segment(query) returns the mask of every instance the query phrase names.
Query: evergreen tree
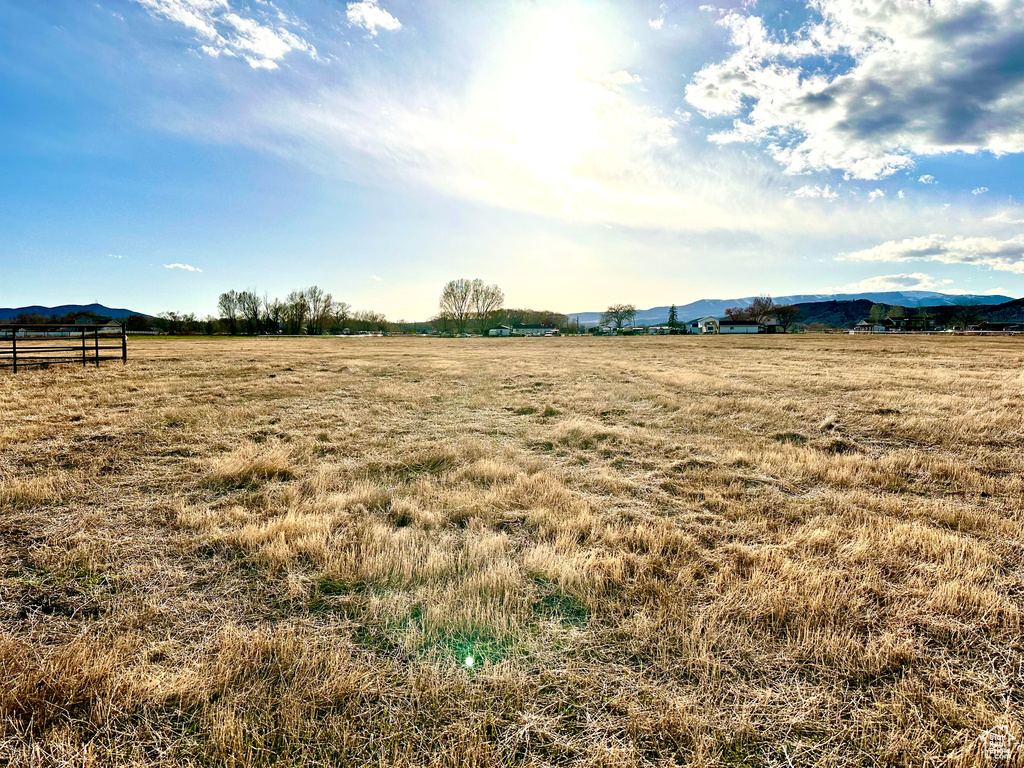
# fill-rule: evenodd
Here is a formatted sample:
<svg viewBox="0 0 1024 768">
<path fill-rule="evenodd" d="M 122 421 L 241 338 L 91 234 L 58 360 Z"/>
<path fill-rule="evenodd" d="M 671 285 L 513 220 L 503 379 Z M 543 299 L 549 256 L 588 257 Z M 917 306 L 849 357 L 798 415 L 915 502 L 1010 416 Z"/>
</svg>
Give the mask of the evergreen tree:
<svg viewBox="0 0 1024 768">
<path fill-rule="evenodd" d="M 677 309 L 673 303 L 670 308 L 669 312 L 668 321 L 668 326 L 673 329 L 678 326 Z"/>
</svg>

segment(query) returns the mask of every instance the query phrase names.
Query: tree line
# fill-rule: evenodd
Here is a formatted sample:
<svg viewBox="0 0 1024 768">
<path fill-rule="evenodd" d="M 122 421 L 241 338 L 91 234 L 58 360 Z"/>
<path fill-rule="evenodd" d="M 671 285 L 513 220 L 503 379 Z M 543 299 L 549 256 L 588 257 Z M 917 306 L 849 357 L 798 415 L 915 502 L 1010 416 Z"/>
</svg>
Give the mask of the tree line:
<svg viewBox="0 0 1024 768">
<path fill-rule="evenodd" d="M 349 303 L 338 300 L 318 286 L 314 285 L 304 289 L 292 291 L 283 299 L 269 297 L 266 293 L 261 297 L 251 290 L 236 291 L 231 290 L 221 294 L 218 299 L 219 318 L 223 331 L 231 335 L 242 333 L 253 335 L 265 334 L 314 335 L 346 332 L 387 331 L 389 324 L 385 314 L 368 310 L 353 310 Z"/>
</svg>

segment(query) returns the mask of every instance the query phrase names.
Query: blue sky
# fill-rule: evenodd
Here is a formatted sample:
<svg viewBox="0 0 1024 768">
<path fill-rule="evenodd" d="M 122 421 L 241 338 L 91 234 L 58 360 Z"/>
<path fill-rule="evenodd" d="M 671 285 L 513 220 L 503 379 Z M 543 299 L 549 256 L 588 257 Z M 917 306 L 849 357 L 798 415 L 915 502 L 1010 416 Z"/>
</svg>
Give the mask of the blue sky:
<svg viewBox="0 0 1024 768">
<path fill-rule="evenodd" d="M 49 0 L 43 4 L 0 0 L 0 305 L 104 302 L 152 313 L 168 310 L 213 313 L 219 293 L 234 287 L 281 295 L 315 282 L 350 304 L 410 320 L 432 315 L 442 284 L 453 277 L 479 277 L 502 286 L 507 304 L 574 312 L 626 301 L 641 307 L 762 293 L 918 289 L 1024 296 L 1024 0 L 963 0 L 956 4 L 835 0 L 714 3 L 335 0 Z"/>
</svg>

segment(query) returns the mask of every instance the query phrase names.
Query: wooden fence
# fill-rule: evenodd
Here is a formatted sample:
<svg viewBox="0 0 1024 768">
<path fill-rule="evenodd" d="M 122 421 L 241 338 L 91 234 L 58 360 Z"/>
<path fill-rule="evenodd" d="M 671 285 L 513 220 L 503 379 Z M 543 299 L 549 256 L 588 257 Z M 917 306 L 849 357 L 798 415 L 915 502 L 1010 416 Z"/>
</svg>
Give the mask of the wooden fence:
<svg viewBox="0 0 1024 768">
<path fill-rule="evenodd" d="M 47 366 L 53 364 L 81 363 L 83 367 L 92 364 L 98 367 L 101 360 L 116 360 L 127 361 L 127 336 L 123 325 L 76 325 L 0 324 L 0 368 L 12 368 L 15 373 L 21 368 L 32 366 Z"/>
</svg>

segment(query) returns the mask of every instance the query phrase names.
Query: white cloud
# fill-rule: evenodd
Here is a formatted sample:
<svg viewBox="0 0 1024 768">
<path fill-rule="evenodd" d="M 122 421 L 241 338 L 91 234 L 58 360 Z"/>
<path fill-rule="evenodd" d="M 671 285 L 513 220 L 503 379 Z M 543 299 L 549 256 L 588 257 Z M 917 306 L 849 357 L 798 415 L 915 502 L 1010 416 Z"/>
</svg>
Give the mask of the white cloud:
<svg viewBox="0 0 1024 768">
<path fill-rule="evenodd" d="M 740 151 L 711 151 L 693 127 L 682 125 L 688 115 L 661 111 L 640 87 L 639 76 L 621 66 L 632 54 L 632 36 L 618 37 L 588 14 L 537 9 L 525 2 L 516 6 L 515 19 L 480 45 L 465 78 L 453 84 L 413 70 L 395 78 L 394 61 L 376 62 L 387 74 L 375 77 L 375 71 L 335 86 L 329 81 L 287 93 L 282 85 L 248 94 L 244 103 L 215 117 L 206 113 L 188 121 L 172 113 L 162 126 L 275 153 L 316 171 L 393 189 L 405 184 L 464 200 L 563 220 L 665 230 L 709 233 L 710 238 L 741 232 L 752 240 L 783 232 L 830 239 L 829 250 L 836 251 L 835 238 L 870 230 L 880 242 L 922 231 L 945 231 L 949 218 L 923 199 L 910 218 L 895 206 L 867 206 L 867 191 L 855 198 L 855 188 L 795 183 L 768 156 Z"/>
<path fill-rule="evenodd" d="M 116 254 L 110 253 L 112 254 L 108 254 L 108 257 L 120 260 L 124 258 L 124 256 L 120 254 Z"/>
<path fill-rule="evenodd" d="M 1024 224 L 1024 214 L 1020 213 L 1015 213 L 1004 210 L 986 218 L 985 221 L 1001 224 L 1019 225 Z"/>
<path fill-rule="evenodd" d="M 917 261 L 930 261 L 951 264 L 968 264 L 1016 274 L 1024 274 L 1024 235 L 1003 239 L 991 237 L 950 237 L 939 234 L 909 238 L 903 240 L 886 242 L 874 247 L 848 254 L 843 259 L 854 261 L 906 262 Z"/>
<path fill-rule="evenodd" d="M 827 184 L 823 186 L 813 185 L 806 185 L 799 188 L 793 192 L 793 196 L 799 198 L 819 198 L 831 202 L 839 198 L 839 193 Z"/>
<path fill-rule="evenodd" d="M 630 73 L 624 69 L 613 73 L 594 76 L 590 78 L 591 82 L 601 85 L 617 92 L 621 92 L 623 86 L 641 81 L 640 76 Z"/>
<path fill-rule="evenodd" d="M 180 263 L 174 263 L 172 264 L 166 264 L 162 266 L 166 269 L 179 269 L 187 271 L 201 273 L 202 269 L 196 267 L 188 264 Z"/>
<path fill-rule="evenodd" d="M 926 174 L 919 177 L 918 181 L 923 184 L 936 184 L 935 176 L 928 174 Z"/>
<path fill-rule="evenodd" d="M 375 281 L 379 282 L 383 280 L 381 277 L 375 274 L 370 277 Z"/>
<path fill-rule="evenodd" d="M 259 19 L 233 10 L 228 0 L 133 0 L 147 9 L 150 15 L 177 23 L 191 30 L 200 43 L 199 51 L 216 59 L 222 55 L 240 57 L 254 69 L 276 69 L 280 61 L 292 50 L 302 51 L 316 58 L 316 48 L 282 25 L 289 20 L 270 2 L 263 3 L 269 10 L 245 8 L 244 13 L 258 15 Z"/>
<path fill-rule="evenodd" d="M 663 3 L 659 7 L 661 13 L 657 18 L 648 20 L 648 23 L 651 28 L 655 30 L 661 30 L 664 24 L 666 14 L 668 9 L 667 5 Z"/>
<path fill-rule="evenodd" d="M 972 195 L 981 195 L 989 191 L 988 187 L 981 186 L 972 190 Z"/>
<path fill-rule="evenodd" d="M 1021 0 L 964 0 L 954 3 L 879 2 L 875 0 L 817 0 L 812 5 L 820 16 L 794 32 L 777 35 L 766 28 L 761 17 L 730 11 L 717 22 L 728 29 L 735 50 L 726 60 L 703 67 L 686 88 L 686 98 L 707 117 L 733 117 L 732 128 L 708 136 L 715 142 L 765 142 L 768 153 L 792 173 L 836 168 L 855 178 L 878 179 L 913 166 L 915 156 L 989 151 L 997 154 L 1024 152 L 1024 80 L 1014 58 L 1024 46 L 1024 11 Z"/>
<path fill-rule="evenodd" d="M 954 282 L 948 279 L 938 280 L 925 273 L 904 273 L 875 276 L 841 286 L 822 289 L 821 293 L 849 293 L 920 290 L 956 292 L 946 287 Z"/>
<path fill-rule="evenodd" d="M 361 0 L 357 2 L 350 2 L 347 6 L 347 19 L 351 25 L 361 27 L 367 30 L 370 35 L 376 35 L 378 28 L 388 31 L 395 31 L 400 30 L 402 26 L 398 19 L 379 6 L 377 0 Z"/>
<path fill-rule="evenodd" d="M 905 199 L 905 194 L 904 190 L 900 189 L 897 194 L 899 199 Z"/>
<path fill-rule="evenodd" d="M 877 188 L 869 192 L 868 196 L 869 202 L 873 202 L 879 198 L 885 197 L 885 192 L 882 190 Z"/>
</svg>

